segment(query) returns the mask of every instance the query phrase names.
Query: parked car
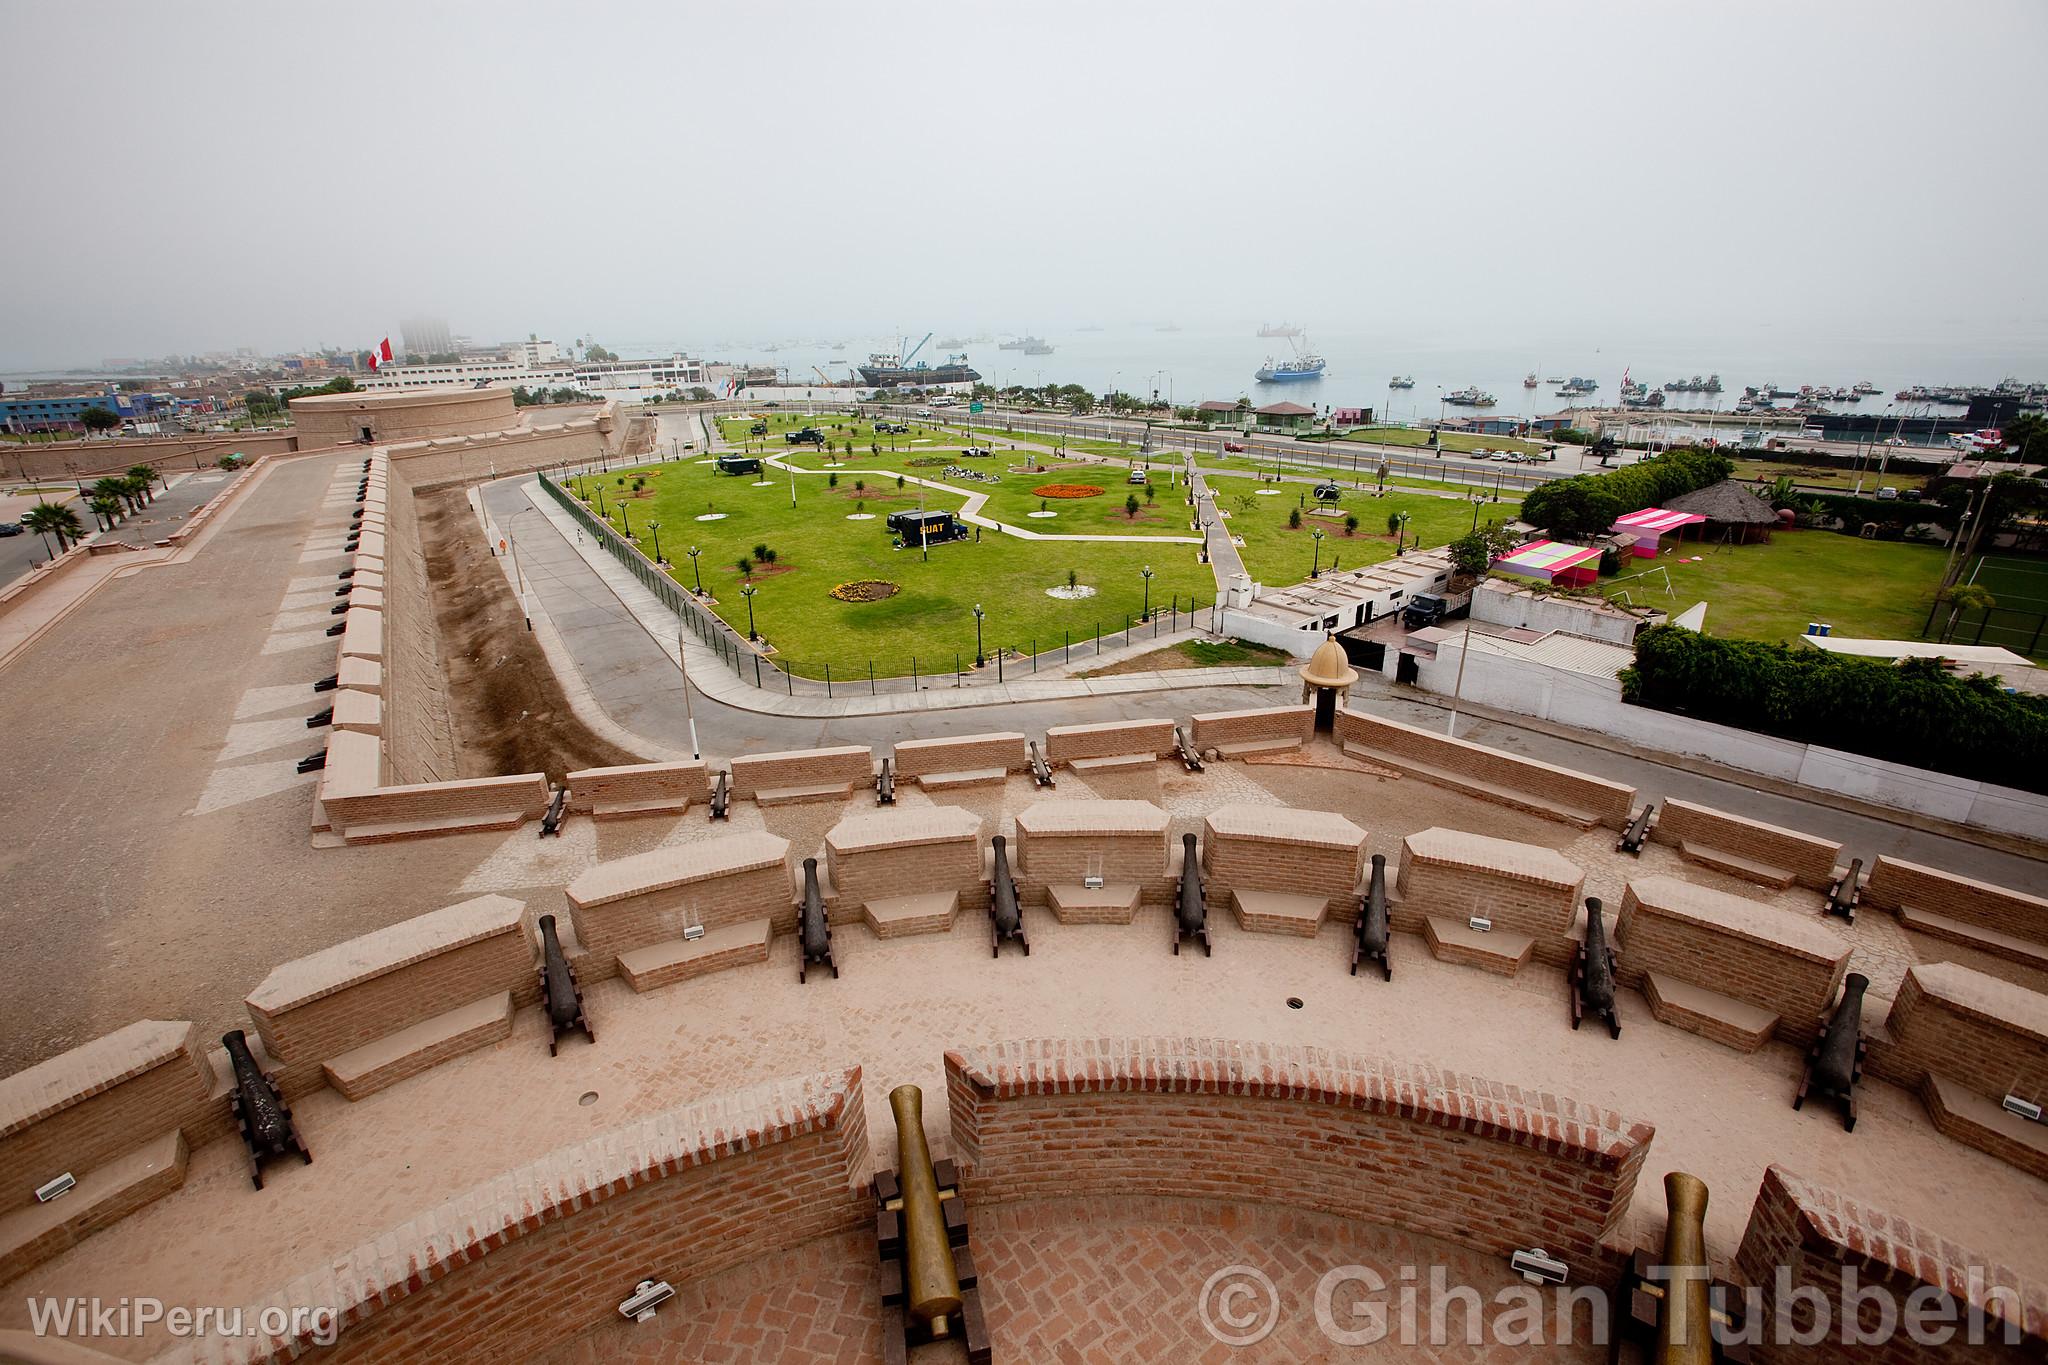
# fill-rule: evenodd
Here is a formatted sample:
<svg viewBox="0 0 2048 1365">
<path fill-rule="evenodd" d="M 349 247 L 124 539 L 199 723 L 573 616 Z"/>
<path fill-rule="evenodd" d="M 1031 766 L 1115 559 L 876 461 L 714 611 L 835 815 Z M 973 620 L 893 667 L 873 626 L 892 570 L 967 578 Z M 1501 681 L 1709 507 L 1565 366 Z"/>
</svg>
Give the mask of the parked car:
<svg viewBox="0 0 2048 1365">
<path fill-rule="evenodd" d="M 992 457 L 993 451 L 987 448 L 977 447 L 962 448 L 961 454 L 963 458 L 985 458 Z"/>
<path fill-rule="evenodd" d="M 1476 448 L 1470 452 L 1471 457 L 1475 459 L 1488 460 L 1494 458 L 1494 452 L 1487 448 Z"/>
<path fill-rule="evenodd" d="M 1408 603 L 1402 613 L 1403 624 L 1410 630 L 1418 629 L 1433 625 L 1442 620 L 1449 613 L 1450 605 L 1444 597 L 1433 594 L 1416 594 Z"/>
<path fill-rule="evenodd" d="M 811 444 L 824 445 L 825 437 L 821 431 L 813 427 L 808 427 L 785 434 L 785 444 Z"/>
<path fill-rule="evenodd" d="M 1234 453 L 1242 453 L 1247 449 L 1244 444 L 1239 442 L 1225 441 L 1222 448 L 1225 452 Z"/>
<path fill-rule="evenodd" d="M 758 436 L 766 435 L 768 432 L 768 424 L 764 421 L 757 421 L 749 427 L 750 434 Z"/>
<path fill-rule="evenodd" d="M 7 538 L 23 534 L 25 528 L 18 522 L 0 522 L 0 538 Z"/>
<path fill-rule="evenodd" d="M 1132 469 L 1127 476 L 1127 484 L 1138 485 L 1145 485 L 1148 481 L 1148 475 L 1144 470 Z"/>
<path fill-rule="evenodd" d="M 1875 497 L 1880 500 L 1896 500 L 1899 496 L 1899 490 L 1893 486 L 1882 486 L 1877 490 Z"/>
</svg>

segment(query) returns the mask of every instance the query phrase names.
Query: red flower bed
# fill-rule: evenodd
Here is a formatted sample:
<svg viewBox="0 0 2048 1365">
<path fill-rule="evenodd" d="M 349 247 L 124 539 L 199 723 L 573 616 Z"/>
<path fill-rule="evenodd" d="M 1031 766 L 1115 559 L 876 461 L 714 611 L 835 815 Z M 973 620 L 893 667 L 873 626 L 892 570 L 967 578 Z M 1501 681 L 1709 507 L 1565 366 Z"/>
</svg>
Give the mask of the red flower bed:
<svg viewBox="0 0 2048 1365">
<path fill-rule="evenodd" d="M 1033 495 L 1050 499 L 1074 499 L 1100 496 L 1105 490 L 1099 486 L 1054 483 L 1040 486 L 1032 490 Z"/>
</svg>

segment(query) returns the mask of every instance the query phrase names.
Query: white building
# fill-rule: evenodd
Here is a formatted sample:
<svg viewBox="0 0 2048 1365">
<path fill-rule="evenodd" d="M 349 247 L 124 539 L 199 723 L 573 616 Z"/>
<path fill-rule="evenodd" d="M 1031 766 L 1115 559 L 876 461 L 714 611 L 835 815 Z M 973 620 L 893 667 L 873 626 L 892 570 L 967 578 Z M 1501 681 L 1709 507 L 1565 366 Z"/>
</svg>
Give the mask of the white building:
<svg viewBox="0 0 2048 1365">
<path fill-rule="evenodd" d="M 679 354 L 663 359 L 579 362 L 562 359 L 553 342 L 524 342 L 507 356 L 469 359 L 447 364 L 415 365 L 386 365 L 360 379 L 361 387 L 372 390 L 410 388 L 495 386 L 537 389 L 571 388 L 628 404 L 654 401 L 669 393 L 699 387 L 714 389 L 724 381 L 726 370 Z"/>
</svg>

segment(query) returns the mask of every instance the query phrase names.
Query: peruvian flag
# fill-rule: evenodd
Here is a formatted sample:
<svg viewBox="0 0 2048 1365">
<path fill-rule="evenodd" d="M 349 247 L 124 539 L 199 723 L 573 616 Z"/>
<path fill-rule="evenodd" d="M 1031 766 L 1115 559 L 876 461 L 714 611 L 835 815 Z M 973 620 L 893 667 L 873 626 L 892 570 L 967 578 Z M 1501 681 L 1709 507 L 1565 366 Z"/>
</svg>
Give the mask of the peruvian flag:
<svg viewBox="0 0 2048 1365">
<path fill-rule="evenodd" d="M 377 358 L 384 362 L 390 362 L 393 358 L 391 343 L 387 335 L 381 342 Z"/>
<path fill-rule="evenodd" d="M 372 349 L 368 355 L 368 367 L 373 373 L 378 367 L 379 362 L 376 350 Z"/>
</svg>

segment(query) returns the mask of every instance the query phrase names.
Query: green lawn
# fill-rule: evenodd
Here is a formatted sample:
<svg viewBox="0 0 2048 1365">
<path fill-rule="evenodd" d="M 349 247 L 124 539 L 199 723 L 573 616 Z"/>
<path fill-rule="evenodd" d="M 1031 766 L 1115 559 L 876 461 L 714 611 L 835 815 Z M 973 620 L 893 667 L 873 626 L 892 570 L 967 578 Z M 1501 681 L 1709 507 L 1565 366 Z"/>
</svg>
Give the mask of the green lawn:
<svg viewBox="0 0 2048 1365">
<path fill-rule="evenodd" d="M 1509 450 L 1535 454 L 1545 447 L 1541 444 L 1504 436 L 1484 436 L 1447 432 L 1442 435 L 1442 449 L 1465 453 L 1476 449 Z M 1404 427 L 1369 427 L 1346 432 L 1341 440 L 1407 447 L 1429 447 L 1430 432 Z"/>
<path fill-rule="evenodd" d="M 1781 476 L 1790 476 L 1797 484 L 1847 494 L 1857 486 L 1857 473 L 1854 469 L 1804 464 L 1789 460 L 1733 459 L 1735 479 L 1751 481 L 1761 478 L 1770 483 Z M 1879 487 L 1888 485 L 1901 490 L 1924 488 L 1929 479 L 1927 475 L 1887 469 L 1881 478 L 1878 473 L 1879 456 L 1873 455 L 1862 475 L 1863 496 L 1873 496 Z"/>
<path fill-rule="evenodd" d="M 931 547 L 927 563 L 915 549 L 893 550 L 883 518 L 888 511 L 917 506 L 917 488 L 896 489 L 886 475 L 861 498 L 844 471 L 836 490 L 815 475 L 797 477 L 798 507 L 790 507 L 789 476 L 770 469 L 766 488 L 685 459 L 603 475 L 606 510 L 614 527 L 623 522 L 616 497 L 642 475 L 649 486 L 625 503 L 640 546 L 652 554 L 656 520 L 672 577 L 687 588 L 695 582 L 686 548 L 698 545 L 703 586 L 718 597 L 717 613 L 743 633 L 749 617 L 736 561 L 764 542 L 778 553 L 772 570 L 756 573 L 755 624 L 779 653 L 778 664 L 807 676 L 821 676 L 828 661 L 836 677 L 863 676 L 871 659 L 878 676 L 908 674 L 915 656 L 919 671 L 951 670 L 956 650 L 971 665 L 975 646 L 974 603 L 984 606 L 986 647 L 1051 648 L 1070 630 L 1077 640 L 1123 628 L 1126 615 L 1140 615 L 1146 595 L 1141 566 L 1152 566 L 1151 601 L 1159 606 L 1213 598 L 1213 578 L 1192 545 L 1131 545 L 1033 542 L 985 531 L 981 539 Z M 902 591 L 877 603 L 846 603 L 828 595 L 835 585 L 861 578 L 896 582 Z M 1045 589 L 1064 585 L 1070 568 L 1098 594 L 1077 603 L 1048 597 Z M 965 496 L 925 490 L 925 506 L 959 506 Z M 874 520 L 848 521 L 860 499 Z M 706 523 L 693 519 L 714 509 L 726 516 Z"/>
<path fill-rule="evenodd" d="M 1703 599 L 1707 604 L 1705 631 L 1716 636 L 1788 641 L 1804 633 L 1808 622 L 1827 622 L 1839 636 L 1916 640 L 1925 621 L 1947 557 L 1945 549 L 1899 541 L 1865 540 L 1822 530 L 1778 531 L 1770 542 L 1718 549 L 1685 541 L 1677 554 L 1660 555 L 1653 563 L 1668 570 L 1674 595 L 1666 596 L 1660 573 L 1618 584 L 1612 579 L 1600 580 L 1600 589 L 1610 595 L 1625 589 L 1634 603 L 1680 613 Z M 1625 560 L 1620 577 L 1628 577 L 1654 561 Z"/>
<path fill-rule="evenodd" d="M 1334 517 L 1309 515 L 1316 504 L 1306 484 L 1279 484 L 1280 493 L 1263 497 L 1258 489 L 1277 487 L 1247 479 L 1223 477 L 1209 480 L 1219 511 L 1228 511 L 1231 534 L 1243 538 L 1242 554 L 1253 577 L 1271 587 L 1306 579 L 1313 566 L 1363 567 L 1394 557 L 1394 538 L 1386 526 L 1389 513 L 1407 512 L 1404 544 L 1436 548 L 1472 530 L 1475 505 L 1466 498 L 1445 498 L 1394 489 L 1381 496 L 1346 488 Z M 1519 513 L 1519 500 L 1477 503 L 1478 523 L 1510 520 Z M 1360 519 L 1356 532 L 1347 534 L 1344 523 L 1349 514 Z M 1319 555 L 1311 532 L 1319 527 L 1326 530 Z M 1289 512 L 1302 511 L 1300 528 L 1289 526 Z"/>
</svg>

